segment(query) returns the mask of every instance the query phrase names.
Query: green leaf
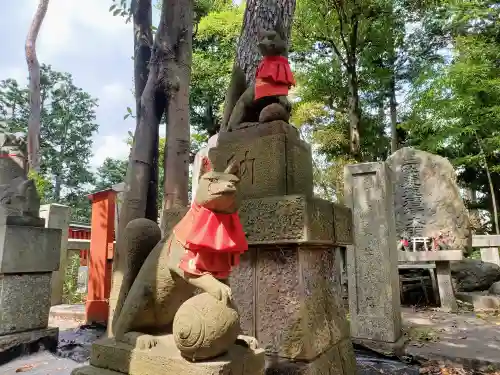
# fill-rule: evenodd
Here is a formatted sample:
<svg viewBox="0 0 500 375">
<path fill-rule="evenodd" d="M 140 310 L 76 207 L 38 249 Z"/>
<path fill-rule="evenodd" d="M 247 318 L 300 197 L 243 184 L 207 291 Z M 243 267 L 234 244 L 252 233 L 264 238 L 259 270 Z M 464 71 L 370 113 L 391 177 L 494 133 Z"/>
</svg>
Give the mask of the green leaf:
<svg viewBox="0 0 500 375">
<path fill-rule="evenodd" d="M 125 114 L 123 119 L 126 120 L 130 115 L 131 114 Z"/>
<path fill-rule="evenodd" d="M 116 16 L 120 14 L 121 10 L 122 9 L 115 9 L 113 12 L 113 16 Z"/>
</svg>

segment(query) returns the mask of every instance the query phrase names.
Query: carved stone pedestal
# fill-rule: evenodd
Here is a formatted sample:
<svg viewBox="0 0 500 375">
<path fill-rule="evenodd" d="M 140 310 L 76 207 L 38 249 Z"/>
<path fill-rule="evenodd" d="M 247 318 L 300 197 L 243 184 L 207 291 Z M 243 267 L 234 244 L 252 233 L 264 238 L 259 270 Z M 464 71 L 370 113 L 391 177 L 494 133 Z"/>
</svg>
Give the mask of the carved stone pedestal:
<svg viewBox="0 0 500 375">
<path fill-rule="evenodd" d="M 231 274 L 230 283 L 244 333 L 256 337 L 266 352 L 266 374 L 326 374 L 351 375 L 356 374 L 356 365 L 345 311 L 341 305 L 337 265 L 335 258 L 336 248 L 352 244 L 351 213 L 347 208 L 313 196 L 312 159 L 310 146 L 299 138 L 297 129 L 281 121 L 275 121 L 270 123 L 252 124 L 228 133 L 220 133 L 217 147 L 209 150 L 209 157 L 216 170 L 223 170 L 230 161 L 238 161 L 240 166 L 242 201 L 239 213 L 249 241 L 249 251 L 242 256 L 240 264 Z M 170 212 L 170 225 L 175 224 L 175 212 Z"/>
<path fill-rule="evenodd" d="M 73 370 L 72 375 L 120 375 L 124 374 L 135 375 L 169 374 L 174 375 L 217 375 L 221 374 L 242 375 L 264 375 L 264 349 L 252 350 L 235 344 L 225 355 L 214 360 L 195 363 L 188 361 L 181 357 L 173 339 L 169 342 L 165 342 L 151 349 L 135 349 L 129 345 L 117 342 L 113 339 L 103 339 L 96 342 L 92 345 L 92 351 L 90 365 Z"/>
</svg>

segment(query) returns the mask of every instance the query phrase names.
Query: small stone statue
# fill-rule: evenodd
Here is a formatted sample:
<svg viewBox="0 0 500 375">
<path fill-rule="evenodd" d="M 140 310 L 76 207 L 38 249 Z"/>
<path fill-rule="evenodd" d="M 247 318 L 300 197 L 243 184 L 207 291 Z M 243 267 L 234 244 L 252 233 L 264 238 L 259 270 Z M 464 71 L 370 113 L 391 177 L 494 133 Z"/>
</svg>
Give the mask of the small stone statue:
<svg viewBox="0 0 500 375">
<path fill-rule="evenodd" d="M 125 232 L 130 259 L 134 257 L 140 243 L 158 243 L 151 251 L 140 268 L 116 320 L 115 329 L 115 339 L 144 350 L 167 343 L 172 336 L 182 356 L 191 361 L 199 361 L 217 357 L 223 354 L 236 342 L 257 350 L 257 340 L 251 337 L 240 335 L 239 316 L 232 303 L 231 289 L 227 280 L 232 267 L 238 264 L 240 255 L 249 248 L 238 214 L 237 186 L 239 181 L 237 164 L 230 164 L 224 172 L 213 171 L 208 158 L 203 158 L 203 170 L 191 208 L 176 226 L 168 238 L 159 241 L 160 231 L 156 223 L 146 219 L 136 219 L 129 223 Z M 197 290 L 201 290 L 201 294 L 194 295 Z"/>
<path fill-rule="evenodd" d="M 268 122 L 276 120 L 281 120 L 288 122 L 291 110 L 291 105 L 287 98 L 290 87 L 296 84 L 287 58 L 287 44 L 282 35 L 276 31 L 260 31 L 258 47 L 263 57 L 257 69 L 255 83 L 246 89 L 245 76 L 242 70 L 238 68 L 235 69 L 233 79 L 241 82 L 239 86 L 240 90 L 234 90 L 242 92 L 233 108 L 225 109 L 221 131 L 231 131 L 244 122 Z"/>
<path fill-rule="evenodd" d="M 24 224 L 29 225 L 43 225 L 43 219 L 39 218 L 40 199 L 37 193 L 34 181 L 28 178 L 26 170 L 27 166 L 26 147 L 26 141 L 21 137 L 11 133 L 4 132 L 0 134 L 0 210 L 3 217 L 15 218 L 16 224 L 20 225 Z"/>
</svg>

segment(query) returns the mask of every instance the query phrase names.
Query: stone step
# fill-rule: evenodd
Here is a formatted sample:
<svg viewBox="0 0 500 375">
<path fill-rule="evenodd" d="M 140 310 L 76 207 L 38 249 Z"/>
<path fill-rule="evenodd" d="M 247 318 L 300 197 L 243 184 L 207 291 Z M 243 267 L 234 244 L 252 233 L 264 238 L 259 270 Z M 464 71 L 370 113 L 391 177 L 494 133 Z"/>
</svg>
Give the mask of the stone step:
<svg viewBox="0 0 500 375">
<path fill-rule="evenodd" d="M 73 305 L 69 304 L 63 304 L 59 305 L 55 305 L 50 308 L 50 319 L 67 320 L 71 320 L 79 322 L 85 322 L 85 305 L 81 304 L 77 304 Z"/>
</svg>

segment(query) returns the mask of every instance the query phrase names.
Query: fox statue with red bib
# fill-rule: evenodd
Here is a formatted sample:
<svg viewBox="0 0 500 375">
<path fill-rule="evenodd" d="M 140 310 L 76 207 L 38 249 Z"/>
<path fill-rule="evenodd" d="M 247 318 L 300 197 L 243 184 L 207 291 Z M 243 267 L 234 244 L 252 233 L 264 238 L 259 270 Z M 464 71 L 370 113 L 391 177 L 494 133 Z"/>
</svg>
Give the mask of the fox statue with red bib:
<svg viewBox="0 0 500 375">
<path fill-rule="evenodd" d="M 257 348 L 257 341 L 252 337 L 240 335 L 239 316 L 232 302 L 231 290 L 227 280 L 232 268 L 238 264 L 240 255 L 249 248 L 238 214 L 238 203 L 237 192 L 239 180 L 238 164 L 230 164 L 224 172 L 213 171 L 209 159 L 204 157 L 202 172 L 191 207 L 167 238 L 161 240 L 150 252 L 136 276 L 116 321 L 114 334 L 116 340 L 130 344 L 140 349 L 151 348 L 162 344 L 162 340 L 173 335 L 177 347 L 185 358 L 193 361 L 214 358 L 226 352 L 232 344 L 241 344 L 253 349 Z M 125 232 L 129 242 L 147 232 L 160 233 L 157 224 L 147 219 L 136 219 L 129 223 Z"/>
</svg>

